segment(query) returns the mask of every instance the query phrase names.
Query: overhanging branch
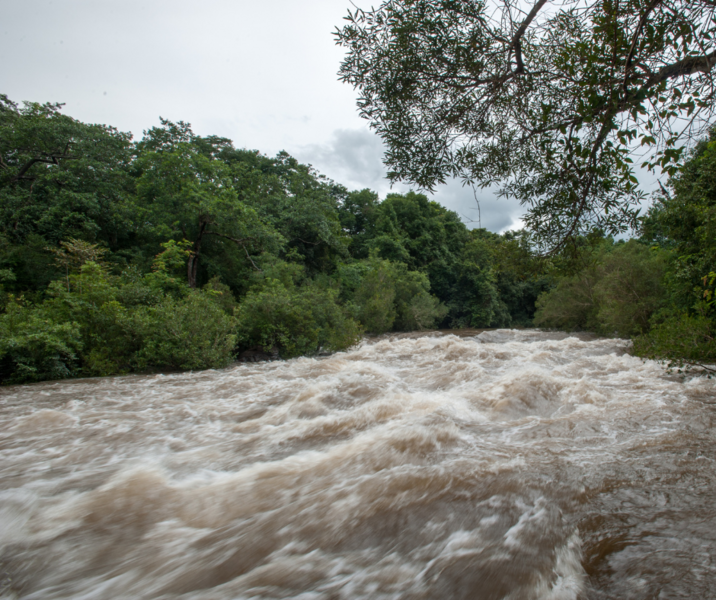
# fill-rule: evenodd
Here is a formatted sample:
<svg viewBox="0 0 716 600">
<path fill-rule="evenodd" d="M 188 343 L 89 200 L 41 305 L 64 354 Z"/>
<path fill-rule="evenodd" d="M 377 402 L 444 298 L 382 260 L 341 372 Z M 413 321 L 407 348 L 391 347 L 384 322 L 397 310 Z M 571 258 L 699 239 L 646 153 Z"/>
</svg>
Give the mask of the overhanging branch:
<svg viewBox="0 0 716 600">
<path fill-rule="evenodd" d="M 692 56 L 663 67 L 655 74 L 639 89 L 639 93 L 657 85 L 667 80 L 690 75 L 700 72 L 705 73 L 709 73 L 716 64 L 716 51 L 709 54 L 701 56 Z"/>
</svg>

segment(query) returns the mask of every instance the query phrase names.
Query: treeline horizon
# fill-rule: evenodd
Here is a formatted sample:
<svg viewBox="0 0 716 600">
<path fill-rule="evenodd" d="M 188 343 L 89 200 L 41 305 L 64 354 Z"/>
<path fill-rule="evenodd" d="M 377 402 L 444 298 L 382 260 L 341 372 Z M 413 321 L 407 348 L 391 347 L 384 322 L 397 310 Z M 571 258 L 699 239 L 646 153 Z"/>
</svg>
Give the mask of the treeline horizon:
<svg viewBox="0 0 716 600">
<path fill-rule="evenodd" d="M 236 149 L 229 138 L 195 135 L 188 123 L 163 120 L 138 141 L 110 126 L 85 124 L 61 113 L 61 104 L 15 103 L 0 94 L 0 381 L 10 383 L 159 370 L 219 368 L 243 355 L 258 354 L 287 358 L 346 349 L 366 333 L 471 327 L 547 326 L 635 338 L 635 347 L 642 355 L 700 364 L 712 357 L 713 305 L 713 237 L 709 238 L 716 186 L 696 218 L 708 223 L 698 242 L 679 224 L 683 190 L 659 201 L 647 216 L 637 240 L 616 243 L 598 232 L 575 240 L 551 258 L 538 256 L 529 230 L 497 234 L 481 229 L 469 230 L 458 215 L 419 193 L 389 194 L 381 201 L 371 189 L 350 191 L 283 152 L 272 158 L 256 150 Z M 696 332 L 698 351 L 693 353 L 687 341 L 679 352 L 669 354 L 669 341 L 686 327 Z M 614 291 L 627 282 L 640 289 L 638 302 Z M 684 188 L 685 169 L 673 182 Z M 709 142 L 691 160 L 700 156 L 711 151 Z"/>
<path fill-rule="evenodd" d="M 357 342 L 362 334 L 453 327 L 529 326 L 538 294 L 548 287 L 547 279 L 523 263 L 533 261 L 526 236 L 521 232 L 502 235 L 468 229 L 458 216 L 420 193 L 390 194 L 382 201 L 369 189 L 350 191 L 282 152 L 272 159 L 256 150 L 237 149 L 228 138 L 195 135 L 188 123 L 163 120 L 138 140 L 109 126 L 85 124 L 62 113 L 60 104 L 16 103 L 0 97 L 0 209 L 2 213 L 0 228 L 0 377 L 4 383 L 170 369 L 198 369 L 225 366 L 242 353 L 261 353 L 286 358 L 344 349 Z"/>
</svg>

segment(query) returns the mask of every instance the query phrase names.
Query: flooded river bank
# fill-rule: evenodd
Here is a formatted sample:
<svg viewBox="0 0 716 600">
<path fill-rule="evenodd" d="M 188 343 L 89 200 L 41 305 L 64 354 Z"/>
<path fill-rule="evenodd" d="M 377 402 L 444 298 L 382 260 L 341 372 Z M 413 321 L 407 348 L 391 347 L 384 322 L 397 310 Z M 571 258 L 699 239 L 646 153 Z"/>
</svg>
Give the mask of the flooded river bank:
<svg viewBox="0 0 716 600">
<path fill-rule="evenodd" d="M 716 598 L 716 390 L 712 379 L 668 376 L 660 365 L 628 356 L 624 340 L 581 339 L 563 334 L 500 330 L 479 333 L 411 335 L 365 341 L 353 350 L 322 358 L 235 365 L 222 371 L 57 382 L 0 389 L 0 598 L 65 599 L 143 598 L 220 600 L 257 598 L 346 599 L 499 599 Z"/>
</svg>

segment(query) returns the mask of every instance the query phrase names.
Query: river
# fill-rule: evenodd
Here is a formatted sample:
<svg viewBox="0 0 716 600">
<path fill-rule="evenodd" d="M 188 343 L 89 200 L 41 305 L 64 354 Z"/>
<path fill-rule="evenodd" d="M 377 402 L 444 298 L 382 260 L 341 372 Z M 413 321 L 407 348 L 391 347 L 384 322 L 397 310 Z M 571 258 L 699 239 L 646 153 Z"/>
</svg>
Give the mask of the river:
<svg viewBox="0 0 716 600">
<path fill-rule="evenodd" d="M 291 598 L 310 600 L 359 599 L 596 599 L 716 598 L 716 389 L 712 380 L 667 374 L 659 364 L 629 356 L 627 342 L 527 330 L 389 335 L 327 357 L 237 365 L 218 371 L 53 382 L 0 389 L 0 599 L 165 599 L 220 600 Z"/>
</svg>

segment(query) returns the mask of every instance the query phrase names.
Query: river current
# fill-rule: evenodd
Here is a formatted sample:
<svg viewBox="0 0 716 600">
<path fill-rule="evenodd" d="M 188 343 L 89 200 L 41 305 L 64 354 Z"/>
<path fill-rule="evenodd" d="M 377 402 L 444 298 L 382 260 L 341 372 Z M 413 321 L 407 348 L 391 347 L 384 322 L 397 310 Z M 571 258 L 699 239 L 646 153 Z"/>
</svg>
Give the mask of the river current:
<svg viewBox="0 0 716 600">
<path fill-rule="evenodd" d="M 0 389 L 0 599 L 146 599 L 221 600 L 291 598 L 306 600 L 371 599 L 430 599 L 523 600 L 716 598 L 716 389 L 712 380 L 669 375 L 659 364 L 629 356 L 627 342 L 534 331 L 498 330 L 394 336 L 367 340 L 352 350 L 324 357 L 239 365 L 215 371 L 55 382 Z"/>
</svg>

